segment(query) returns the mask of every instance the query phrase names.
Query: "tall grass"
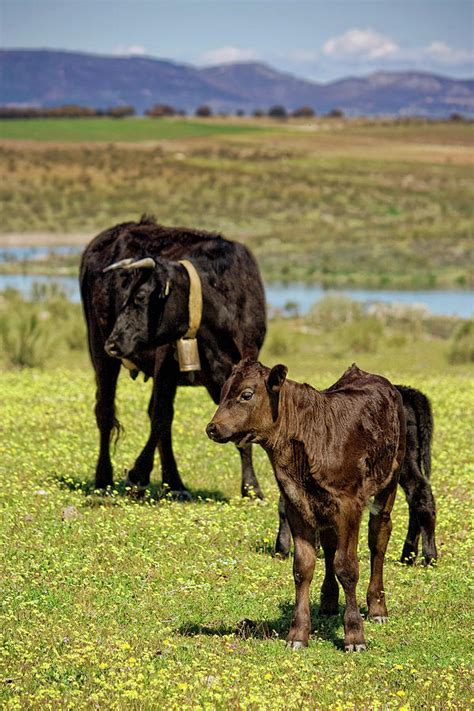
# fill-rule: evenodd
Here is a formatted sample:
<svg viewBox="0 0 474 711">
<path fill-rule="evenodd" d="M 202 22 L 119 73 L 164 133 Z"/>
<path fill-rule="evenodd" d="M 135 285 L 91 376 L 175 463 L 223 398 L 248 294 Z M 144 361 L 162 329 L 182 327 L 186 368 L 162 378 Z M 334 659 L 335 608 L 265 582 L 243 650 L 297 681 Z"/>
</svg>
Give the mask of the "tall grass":
<svg viewBox="0 0 474 711">
<path fill-rule="evenodd" d="M 474 199 L 468 127 L 464 127 L 461 153 L 457 125 L 442 131 L 446 143 L 441 154 L 435 141 L 439 138 L 435 128 L 394 126 L 381 129 L 350 125 L 311 134 L 280 129 L 280 133 L 232 134 L 148 145 L 86 144 L 71 145 L 31 144 L 28 151 L 14 142 L 0 144 L 0 229 L 7 233 L 26 232 L 83 233 L 86 238 L 119 221 L 135 219 L 143 212 L 154 213 L 160 222 L 215 230 L 247 243 L 256 253 L 266 280 L 320 282 L 329 286 L 418 287 L 467 286 L 472 283 L 472 206 Z"/>
</svg>

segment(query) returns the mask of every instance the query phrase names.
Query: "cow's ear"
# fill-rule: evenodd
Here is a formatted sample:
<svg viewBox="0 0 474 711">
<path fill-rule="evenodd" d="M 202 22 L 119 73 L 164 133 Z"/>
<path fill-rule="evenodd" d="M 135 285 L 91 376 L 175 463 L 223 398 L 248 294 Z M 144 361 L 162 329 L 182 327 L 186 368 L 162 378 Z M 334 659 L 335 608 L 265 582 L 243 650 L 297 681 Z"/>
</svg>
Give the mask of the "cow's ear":
<svg viewBox="0 0 474 711">
<path fill-rule="evenodd" d="M 279 364 L 273 367 L 270 372 L 267 382 L 267 389 L 272 393 L 278 393 L 281 389 L 285 380 L 287 375 L 288 369 L 285 365 Z"/>
</svg>

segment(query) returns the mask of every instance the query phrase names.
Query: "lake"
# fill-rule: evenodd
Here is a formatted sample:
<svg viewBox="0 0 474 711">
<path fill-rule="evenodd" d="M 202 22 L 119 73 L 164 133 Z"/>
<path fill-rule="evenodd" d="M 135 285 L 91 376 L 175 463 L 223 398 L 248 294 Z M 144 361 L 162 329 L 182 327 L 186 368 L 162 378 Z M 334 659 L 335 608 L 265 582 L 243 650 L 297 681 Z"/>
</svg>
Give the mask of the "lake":
<svg viewBox="0 0 474 711">
<path fill-rule="evenodd" d="M 290 303 L 295 306 L 300 314 L 304 314 L 308 312 L 313 304 L 328 294 L 342 294 L 360 302 L 370 303 L 375 302 L 408 304 L 425 307 L 434 314 L 443 315 L 453 315 L 465 318 L 471 317 L 474 312 L 474 291 L 470 290 L 464 291 L 430 290 L 420 291 L 376 290 L 354 289 L 342 290 L 324 289 L 316 285 L 308 286 L 296 283 L 287 285 L 279 284 L 270 284 L 266 285 L 267 302 L 271 308 L 283 310 Z M 71 300 L 77 303 L 80 299 L 78 281 L 76 277 L 58 276 L 53 277 L 18 274 L 0 275 L 0 290 L 11 287 L 16 289 L 26 296 L 30 295 L 33 283 L 56 284 L 61 287 Z"/>
</svg>

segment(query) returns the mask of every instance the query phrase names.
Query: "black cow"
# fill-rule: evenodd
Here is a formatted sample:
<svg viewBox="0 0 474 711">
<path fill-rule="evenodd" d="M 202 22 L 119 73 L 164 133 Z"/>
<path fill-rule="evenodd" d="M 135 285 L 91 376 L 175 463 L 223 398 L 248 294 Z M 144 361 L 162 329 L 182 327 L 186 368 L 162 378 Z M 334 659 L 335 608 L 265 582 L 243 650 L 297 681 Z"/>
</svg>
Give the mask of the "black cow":
<svg viewBox="0 0 474 711">
<path fill-rule="evenodd" d="M 163 483 L 173 491 L 187 494 L 173 455 L 171 430 L 173 415 L 173 402 L 178 385 L 204 385 L 214 402 L 218 403 L 222 386 L 235 363 L 246 357 L 257 358 L 266 332 L 266 320 L 264 290 L 255 260 L 246 247 L 216 234 L 184 228 L 172 228 L 159 225 L 152 218 L 142 217 L 141 221 L 120 224 L 103 232 L 93 239 L 83 254 L 80 275 L 81 294 L 87 323 L 90 354 L 96 374 L 96 417 L 100 435 L 100 450 L 96 471 L 96 488 L 104 488 L 114 483 L 110 454 L 110 440 L 113 429 L 119 431 L 114 405 L 116 385 L 122 358 L 134 377 L 140 371 L 155 379 L 148 411 L 151 423 L 149 439 L 128 475 L 131 484 L 143 489 L 149 484 L 155 450 L 158 445 L 161 462 Z M 202 317 L 197 335 L 202 370 L 189 373 L 180 372 L 174 345 L 188 332 L 190 313 L 189 303 L 191 278 L 182 260 L 190 261 L 200 277 L 202 292 Z M 250 444 L 239 448 L 242 462 L 242 494 L 262 496 L 252 465 L 251 448 Z"/>
</svg>

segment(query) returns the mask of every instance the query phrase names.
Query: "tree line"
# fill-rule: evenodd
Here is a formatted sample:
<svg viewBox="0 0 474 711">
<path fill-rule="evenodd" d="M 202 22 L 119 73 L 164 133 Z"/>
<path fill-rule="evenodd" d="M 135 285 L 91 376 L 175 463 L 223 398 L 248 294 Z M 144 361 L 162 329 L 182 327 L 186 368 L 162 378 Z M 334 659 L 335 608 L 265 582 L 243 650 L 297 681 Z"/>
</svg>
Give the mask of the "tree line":
<svg viewBox="0 0 474 711">
<path fill-rule="evenodd" d="M 128 105 L 121 105 L 106 109 L 96 109 L 91 107 L 72 104 L 67 104 L 62 106 L 52 107 L 10 107 L 0 106 L 0 118 L 74 118 L 105 117 L 122 118 L 136 115 L 135 107 Z M 205 118 L 215 116 L 225 117 L 230 115 L 243 116 L 282 118 L 292 117 L 301 118 L 311 118 L 317 114 L 312 107 L 305 106 L 292 110 L 288 110 L 282 105 L 276 105 L 267 110 L 257 109 L 247 114 L 243 109 L 239 109 L 234 112 L 214 111 L 209 105 L 199 105 L 193 113 L 196 117 Z M 154 105 L 145 111 L 146 116 L 156 118 L 188 115 L 186 111 L 164 103 Z M 343 111 L 334 108 L 329 115 L 343 117 Z"/>
<path fill-rule="evenodd" d="M 128 105 L 120 105 L 105 109 L 96 109 L 91 107 L 72 104 L 68 104 L 49 108 L 0 106 L 0 119 L 31 118 L 78 118 L 101 117 L 124 118 L 136 115 L 135 107 Z M 200 118 L 237 116 L 242 117 L 247 115 L 256 118 L 268 117 L 282 120 L 288 118 L 311 118 L 317 115 L 314 109 L 309 106 L 304 106 L 291 110 L 282 105 L 271 106 L 268 110 L 256 109 L 247 113 L 242 109 L 238 109 L 232 113 L 224 111 L 215 111 L 208 105 L 200 105 L 190 114 Z M 160 103 L 152 106 L 144 112 L 146 116 L 153 118 L 175 117 L 188 115 L 186 110 L 176 108 L 168 104 Z M 321 116 L 332 118 L 344 118 L 345 114 L 342 109 L 334 108 Z M 470 120 L 458 112 L 453 112 L 447 119 L 454 122 L 463 122 Z"/>
</svg>

